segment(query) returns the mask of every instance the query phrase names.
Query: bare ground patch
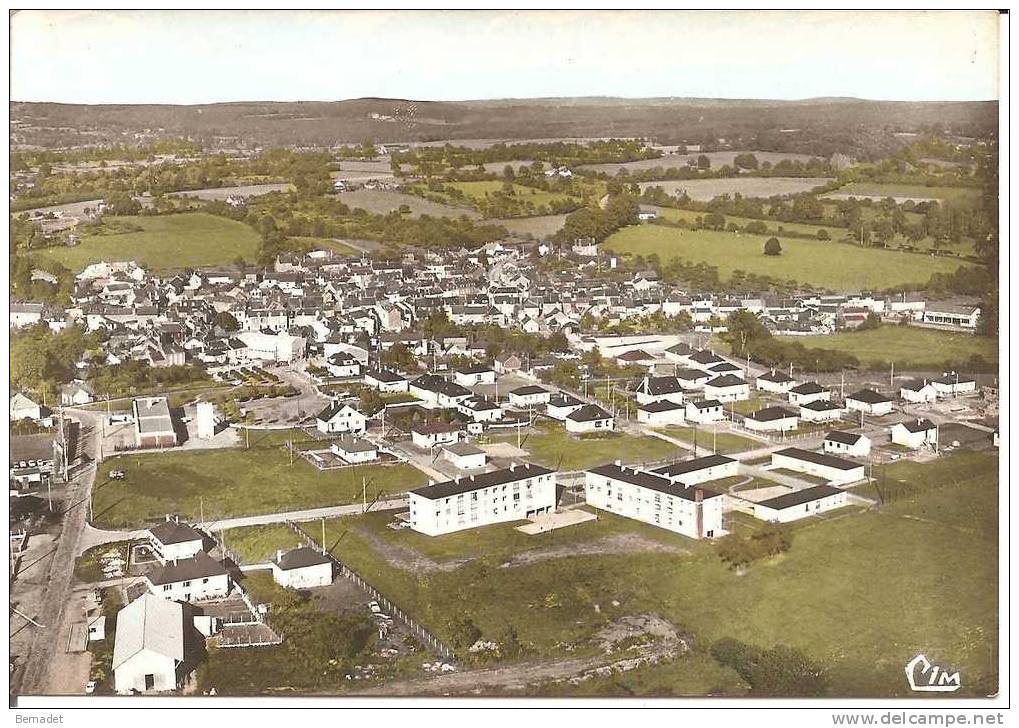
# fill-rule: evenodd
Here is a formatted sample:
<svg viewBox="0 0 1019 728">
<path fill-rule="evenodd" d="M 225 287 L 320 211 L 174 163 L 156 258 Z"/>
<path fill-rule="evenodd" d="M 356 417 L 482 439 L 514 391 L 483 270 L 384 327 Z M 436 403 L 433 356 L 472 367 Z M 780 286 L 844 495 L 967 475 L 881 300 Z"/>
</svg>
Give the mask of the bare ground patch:
<svg viewBox="0 0 1019 728">
<path fill-rule="evenodd" d="M 589 542 L 573 544 L 521 553 L 500 565 L 500 568 L 509 568 L 527 565 L 547 560 L 575 556 L 586 556 L 609 555 L 648 552 L 684 554 L 686 550 L 664 544 L 633 533 L 623 533 L 609 536 Z"/>
</svg>

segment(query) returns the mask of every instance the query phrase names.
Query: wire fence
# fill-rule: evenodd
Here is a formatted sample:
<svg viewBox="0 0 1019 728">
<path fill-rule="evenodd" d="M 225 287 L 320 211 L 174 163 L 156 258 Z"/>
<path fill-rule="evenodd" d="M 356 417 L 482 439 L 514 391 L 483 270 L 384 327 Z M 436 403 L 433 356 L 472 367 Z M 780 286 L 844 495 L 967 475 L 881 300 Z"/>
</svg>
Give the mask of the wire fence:
<svg viewBox="0 0 1019 728">
<path fill-rule="evenodd" d="M 287 520 L 287 525 L 297 534 L 303 538 L 310 547 L 329 557 L 336 565 L 343 576 L 349 579 L 375 599 L 387 614 L 401 621 L 413 635 L 438 655 L 451 661 L 455 661 L 455 654 L 453 650 L 437 638 L 376 588 L 369 583 L 354 570 L 329 552 L 295 522 Z"/>
</svg>

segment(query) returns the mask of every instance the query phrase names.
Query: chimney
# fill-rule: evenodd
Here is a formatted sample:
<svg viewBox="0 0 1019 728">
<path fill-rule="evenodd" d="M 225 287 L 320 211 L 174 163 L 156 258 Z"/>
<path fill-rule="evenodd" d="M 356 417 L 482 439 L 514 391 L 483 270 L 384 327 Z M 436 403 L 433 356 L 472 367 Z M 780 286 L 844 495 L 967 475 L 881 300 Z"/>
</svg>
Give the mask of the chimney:
<svg viewBox="0 0 1019 728">
<path fill-rule="evenodd" d="M 509 468 L 511 472 L 514 472 L 515 470 L 516 464 L 515 462 L 511 462 Z"/>
<path fill-rule="evenodd" d="M 622 466 L 621 460 L 616 458 L 615 463 L 616 466 L 621 468 Z"/>
<path fill-rule="evenodd" d="M 703 500 L 704 493 L 702 489 L 699 488 L 695 490 L 695 502 L 702 502 Z"/>
<path fill-rule="evenodd" d="M 278 562 L 281 560 L 283 552 L 282 549 L 277 549 L 275 557 L 275 561 Z"/>
<path fill-rule="evenodd" d="M 472 475 L 470 475 L 470 481 L 473 482 L 475 481 L 475 477 L 472 473 Z"/>
</svg>

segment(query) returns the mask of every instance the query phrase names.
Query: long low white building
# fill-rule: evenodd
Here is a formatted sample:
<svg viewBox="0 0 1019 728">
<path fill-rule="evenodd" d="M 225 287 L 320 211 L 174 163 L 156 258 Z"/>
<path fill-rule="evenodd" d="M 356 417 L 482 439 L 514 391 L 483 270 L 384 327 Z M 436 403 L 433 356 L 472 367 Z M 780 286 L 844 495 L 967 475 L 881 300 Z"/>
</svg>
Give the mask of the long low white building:
<svg viewBox="0 0 1019 728">
<path fill-rule="evenodd" d="M 687 486 L 738 475 L 739 461 L 719 454 L 714 454 L 677 462 L 651 469 L 652 473 Z M 710 433 L 705 433 L 705 443 L 710 441 Z"/>
<path fill-rule="evenodd" d="M 536 515 L 553 511 L 556 506 L 556 484 L 554 471 L 534 464 L 512 464 L 508 469 L 466 476 L 416 489 L 409 493 L 411 527 L 419 532 L 434 536 L 481 526 L 530 518 Z"/>
<path fill-rule="evenodd" d="M 585 497 L 588 505 L 647 523 L 696 539 L 717 537 L 723 535 L 722 516 L 724 497 L 719 493 L 697 486 L 677 483 L 660 474 L 615 464 L 604 465 L 585 472 Z"/>
<path fill-rule="evenodd" d="M 786 523 L 842 507 L 847 504 L 847 494 L 838 488 L 828 485 L 818 485 L 813 487 L 784 494 L 761 502 L 749 504 L 738 508 L 763 521 Z"/>
<path fill-rule="evenodd" d="M 810 451 L 797 448 L 786 448 L 772 454 L 771 466 L 775 468 L 782 468 L 822 478 L 832 483 L 845 484 L 865 479 L 865 464 L 827 454 Z"/>
</svg>

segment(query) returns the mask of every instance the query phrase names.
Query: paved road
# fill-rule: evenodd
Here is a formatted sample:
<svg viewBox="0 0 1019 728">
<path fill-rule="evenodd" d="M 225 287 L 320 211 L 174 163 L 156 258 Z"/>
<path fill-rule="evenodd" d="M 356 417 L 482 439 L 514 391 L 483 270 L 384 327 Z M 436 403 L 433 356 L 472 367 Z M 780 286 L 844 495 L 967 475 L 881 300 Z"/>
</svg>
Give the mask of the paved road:
<svg viewBox="0 0 1019 728">
<path fill-rule="evenodd" d="M 96 467 L 91 465 L 78 470 L 69 484 L 66 511 L 58 539 L 40 612 L 36 619 L 47 628 L 38 628 L 28 650 L 20 685 L 14 686 L 18 694 L 51 694 L 55 689 L 64 690 L 67 683 L 57 664 L 67 656 L 63 653 L 67 625 L 79 616 L 71 613 L 72 606 L 70 598 L 75 558 L 78 553 L 78 544 L 86 525 L 88 500 L 95 481 Z M 81 451 L 94 459 L 100 415 L 96 413 L 77 409 L 64 411 L 82 423 Z M 12 583 L 12 591 L 17 592 L 17 582 Z M 54 684 L 50 680 L 51 670 L 54 674 Z"/>
</svg>

